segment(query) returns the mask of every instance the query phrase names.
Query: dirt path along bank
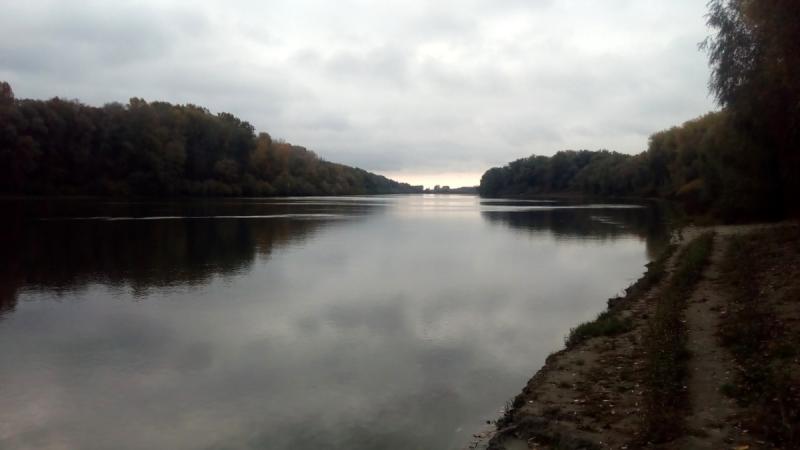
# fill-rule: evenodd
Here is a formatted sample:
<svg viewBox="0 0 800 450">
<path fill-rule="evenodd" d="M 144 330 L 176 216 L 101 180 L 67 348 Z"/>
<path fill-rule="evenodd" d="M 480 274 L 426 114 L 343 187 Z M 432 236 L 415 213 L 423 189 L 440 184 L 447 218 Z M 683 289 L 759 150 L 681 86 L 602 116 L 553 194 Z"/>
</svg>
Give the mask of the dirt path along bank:
<svg viewBox="0 0 800 450">
<path fill-rule="evenodd" d="M 786 285 L 771 312 L 761 315 L 783 323 L 781 339 L 796 339 L 800 346 L 800 227 L 796 224 L 699 228 L 686 228 L 669 253 L 649 266 L 648 273 L 627 291 L 625 297 L 609 300 L 609 310 L 594 321 L 574 328 L 567 341 L 567 348 L 548 357 L 545 366 L 531 379 L 501 419 L 491 439 L 473 443 L 473 448 L 508 449 L 622 449 L 645 448 L 680 449 L 721 449 L 794 448 L 800 414 L 800 391 L 800 361 L 797 352 L 782 350 L 780 374 L 757 383 L 777 385 L 764 387 L 770 393 L 777 389 L 790 400 L 783 401 L 782 427 L 777 433 L 758 425 L 764 402 L 745 401 L 746 395 L 737 395 L 737 389 L 759 391 L 743 372 L 749 359 L 735 343 L 738 336 L 752 334 L 733 319 L 743 320 L 749 310 L 735 301 L 748 302 L 731 280 L 748 278 L 737 272 L 732 248 L 754 239 L 772 237 L 771 245 L 763 244 L 763 254 L 751 249 L 754 260 L 750 270 L 755 278 L 765 271 L 765 283 L 775 284 L 777 279 Z M 787 265 L 786 272 L 777 277 L 773 266 L 778 263 Z M 762 341 L 779 337 L 761 333 Z M 794 328 L 784 326 L 786 321 L 795 324 Z M 769 265 L 775 254 L 778 262 Z"/>
</svg>

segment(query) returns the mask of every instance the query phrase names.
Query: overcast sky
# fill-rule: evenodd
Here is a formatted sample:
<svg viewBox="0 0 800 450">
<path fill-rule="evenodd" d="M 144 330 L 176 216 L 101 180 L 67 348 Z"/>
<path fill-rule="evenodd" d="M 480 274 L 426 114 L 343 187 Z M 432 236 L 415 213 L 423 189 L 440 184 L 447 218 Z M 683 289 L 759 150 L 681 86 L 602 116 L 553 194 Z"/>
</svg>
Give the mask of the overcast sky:
<svg viewBox="0 0 800 450">
<path fill-rule="evenodd" d="M 645 149 L 649 135 L 715 108 L 706 88 L 708 70 L 705 56 L 696 46 L 706 35 L 704 0 L 403 0 L 179 1 L 57 1 L 27 0 L 5 2 L 0 20 L 0 79 L 9 81 L 18 98 L 74 97 L 93 106 L 134 97 L 204 105 L 214 112 L 229 111 L 276 137 L 313 149 L 325 159 L 355 165 L 415 184 L 476 185 L 484 169 L 535 153 L 548 155 L 563 149 L 607 149 L 634 154 Z"/>
</svg>

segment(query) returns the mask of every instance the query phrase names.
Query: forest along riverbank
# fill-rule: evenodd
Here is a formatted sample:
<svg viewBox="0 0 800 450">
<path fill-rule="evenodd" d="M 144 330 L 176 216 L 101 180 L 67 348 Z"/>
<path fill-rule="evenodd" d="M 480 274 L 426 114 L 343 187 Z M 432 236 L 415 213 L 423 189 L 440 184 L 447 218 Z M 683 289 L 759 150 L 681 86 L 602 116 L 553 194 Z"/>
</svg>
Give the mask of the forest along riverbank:
<svg viewBox="0 0 800 450">
<path fill-rule="evenodd" d="M 743 226 L 689 227 L 681 231 L 661 258 L 649 264 L 647 273 L 626 291 L 624 297 L 609 299 L 609 308 L 595 320 L 570 330 L 565 349 L 551 355 L 497 422 L 495 431 L 479 436 L 470 448 L 509 449 L 595 449 L 614 448 L 713 449 L 800 448 L 800 241 L 800 224 L 794 223 Z"/>
</svg>

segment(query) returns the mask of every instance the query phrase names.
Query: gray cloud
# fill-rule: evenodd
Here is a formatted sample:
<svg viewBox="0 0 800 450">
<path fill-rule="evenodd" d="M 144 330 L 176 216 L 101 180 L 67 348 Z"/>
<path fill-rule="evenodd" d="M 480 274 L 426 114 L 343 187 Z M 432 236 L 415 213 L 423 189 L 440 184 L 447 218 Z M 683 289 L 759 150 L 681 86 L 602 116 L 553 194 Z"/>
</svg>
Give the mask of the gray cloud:
<svg viewBox="0 0 800 450">
<path fill-rule="evenodd" d="M 57 95 L 97 104 L 137 97 L 208 106 L 212 111 L 230 111 L 273 135 L 315 150 L 325 158 L 379 171 L 407 174 L 445 172 L 479 173 L 489 166 L 534 153 L 548 155 L 565 148 L 606 148 L 630 153 L 644 150 L 649 134 L 701 114 L 714 107 L 705 89 L 708 72 L 705 58 L 695 47 L 706 36 L 703 2 L 684 0 L 672 2 L 617 0 L 600 4 L 589 0 L 507 1 L 387 1 L 377 5 L 359 0 L 332 3 L 319 0 L 261 2 L 240 0 L 225 3 L 172 1 L 94 2 L 32 0 L 7 5 L 0 21 L 0 78 L 10 81 L 19 97 L 46 98 Z"/>
</svg>

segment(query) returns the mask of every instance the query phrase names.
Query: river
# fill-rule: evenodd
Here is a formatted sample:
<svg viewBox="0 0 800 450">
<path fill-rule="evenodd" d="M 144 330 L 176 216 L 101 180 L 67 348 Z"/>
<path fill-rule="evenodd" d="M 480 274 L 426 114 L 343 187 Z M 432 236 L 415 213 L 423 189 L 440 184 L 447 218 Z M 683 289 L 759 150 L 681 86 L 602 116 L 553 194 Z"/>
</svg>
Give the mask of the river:
<svg viewBox="0 0 800 450">
<path fill-rule="evenodd" d="M 0 201 L 5 212 L 0 231 L 4 266 L 0 279 L 0 449 L 457 449 L 494 418 L 552 352 L 561 348 L 568 329 L 604 310 L 606 300 L 639 277 L 665 243 L 663 214 L 651 206 L 481 199 L 471 196 L 417 195 L 405 196 L 167 201 L 128 201 L 85 199 L 7 199 Z"/>
</svg>

